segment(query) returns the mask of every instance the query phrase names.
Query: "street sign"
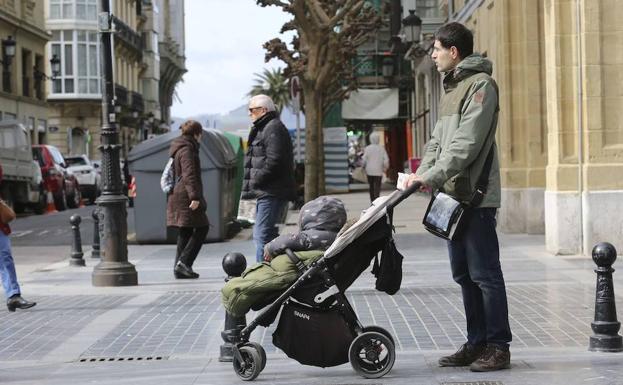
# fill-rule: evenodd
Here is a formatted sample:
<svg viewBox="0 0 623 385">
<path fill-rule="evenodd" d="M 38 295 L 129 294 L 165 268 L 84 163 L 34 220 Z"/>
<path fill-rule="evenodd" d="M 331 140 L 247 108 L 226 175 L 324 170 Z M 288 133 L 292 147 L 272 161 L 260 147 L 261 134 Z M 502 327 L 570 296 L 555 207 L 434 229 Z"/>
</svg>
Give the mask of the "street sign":
<svg viewBox="0 0 623 385">
<path fill-rule="evenodd" d="M 298 113 L 300 109 L 300 90 L 301 92 L 300 82 L 298 76 L 295 76 L 290 79 L 290 95 L 292 102 L 292 106 L 295 113 Z"/>
</svg>

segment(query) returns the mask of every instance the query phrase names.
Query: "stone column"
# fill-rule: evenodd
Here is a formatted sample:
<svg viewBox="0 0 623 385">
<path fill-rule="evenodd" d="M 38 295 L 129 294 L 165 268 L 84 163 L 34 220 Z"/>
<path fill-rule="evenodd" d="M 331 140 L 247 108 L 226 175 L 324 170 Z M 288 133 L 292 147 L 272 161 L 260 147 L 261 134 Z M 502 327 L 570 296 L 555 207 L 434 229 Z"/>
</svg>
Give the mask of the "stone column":
<svg viewBox="0 0 623 385">
<path fill-rule="evenodd" d="M 557 254 L 582 253 L 588 254 L 592 245 L 604 239 L 613 239 L 616 249 L 623 247 L 623 218 L 619 214 L 623 197 L 623 118 L 622 114 L 623 96 L 620 92 L 620 75 L 623 71 L 623 52 L 611 48 L 623 44 L 623 26 L 618 22 L 623 15 L 623 8 L 615 1 L 574 1 L 550 0 L 545 2 L 546 76 L 548 107 L 548 125 L 549 159 L 545 199 L 546 249 Z M 578 32 L 577 16 L 581 19 Z"/>
</svg>

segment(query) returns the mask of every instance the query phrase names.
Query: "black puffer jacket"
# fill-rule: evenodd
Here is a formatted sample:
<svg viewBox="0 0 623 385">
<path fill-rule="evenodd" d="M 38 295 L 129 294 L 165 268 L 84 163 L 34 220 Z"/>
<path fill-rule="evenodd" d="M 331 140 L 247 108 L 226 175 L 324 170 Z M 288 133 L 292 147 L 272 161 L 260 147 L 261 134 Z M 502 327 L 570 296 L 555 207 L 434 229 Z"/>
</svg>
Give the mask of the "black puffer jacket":
<svg viewBox="0 0 623 385">
<path fill-rule="evenodd" d="M 295 200 L 295 186 L 293 166 L 293 147 L 288 131 L 279 118 L 276 112 L 269 112 L 262 117 L 255 121 L 248 138 L 248 147 L 245 157 L 245 169 L 242 190 L 242 199 L 251 199 L 272 196 L 286 200 Z"/>
</svg>

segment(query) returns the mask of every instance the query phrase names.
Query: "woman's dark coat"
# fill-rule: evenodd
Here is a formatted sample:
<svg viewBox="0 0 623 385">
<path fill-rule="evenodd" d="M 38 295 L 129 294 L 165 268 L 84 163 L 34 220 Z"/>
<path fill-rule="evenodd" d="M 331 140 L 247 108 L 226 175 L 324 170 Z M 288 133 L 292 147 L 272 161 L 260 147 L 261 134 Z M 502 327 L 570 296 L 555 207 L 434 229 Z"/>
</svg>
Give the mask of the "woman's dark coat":
<svg viewBox="0 0 623 385">
<path fill-rule="evenodd" d="M 172 193 L 168 195 L 167 206 L 167 225 L 179 227 L 200 227 L 210 225 L 206 213 L 207 204 L 203 194 L 203 186 L 201 178 L 201 170 L 199 156 L 199 144 L 192 136 L 182 135 L 174 140 L 171 144 L 169 152 L 169 156 L 174 158 L 173 166 L 176 179 L 176 183 Z M 196 209 L 192 211 L 189 207 L 192 200 L 198 200 L 201 205 Z"/>
</svg>

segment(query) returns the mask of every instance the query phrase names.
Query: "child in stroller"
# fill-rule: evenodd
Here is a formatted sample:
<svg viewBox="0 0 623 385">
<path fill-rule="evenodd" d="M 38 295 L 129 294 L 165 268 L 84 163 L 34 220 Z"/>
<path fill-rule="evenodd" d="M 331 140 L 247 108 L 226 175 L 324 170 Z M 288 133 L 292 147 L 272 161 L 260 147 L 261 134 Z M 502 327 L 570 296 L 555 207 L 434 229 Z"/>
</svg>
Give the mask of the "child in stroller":
<svg viewBox="0 0 623 385">
<path fill-rule="evenodd" d="M 266 366 L 266 355 L 262 346 L 256 342 L 249 341 L 250 334 L 259 325 L 266 326 L 272 323 L 281 308 L 278 325 L 273 335 L 273 344 L 289 356 L 303 364 L 323 367 L 334 366 L 349 362 L 356 372 L 367 378 L 379 378 L 390 372 L 395 360 L 395 347 L 393 338 L 389 332 L 378 326 L 363 326 L 359 321 L 345 294 L 346 290 L 369 265 L 372 260 L 387 243 L 392 241 L 392 216 L 394 207 L 419 188 L 419 184 L 415 184 L 405 191 L 395 191 L 390 196 L 378 198 L 370 208 L 365 211 L 356 223 L 340 234 L 319 259 L 307 265 L 299 264 L 299 276 L 291 285 L 267 306 L 236 336 L 233 342 L 233 364 L 235 373 L 243 380 L 254 380 Z M 287 254 L 297 256 L 287 249 Z"/>
<path fill-rule="evenodd" d="M 296 257 L 304 265 L 308 265 L 320 257 L 323 253 L 335 240 L 337 233 L 346 221 L 346 212 L 343 202 L 336 198 L 321 196 L 305 204 L 300 211 L 298 224 L 299 233 L 281 235 L 265 245 L 264 252 L 265 262 L 253 265 L 244 271 L 241 276 L 229 280 L 221 291 L 222 295 L 222 302 L 227 312 L 236 317 L 244 316 L 250 309 L 257 310 L 280 294 L 285 289 L 298 278 L 297 269 L 294 261 L 286 254 L 286 250 L 297 253 Z"/>
</svg>

